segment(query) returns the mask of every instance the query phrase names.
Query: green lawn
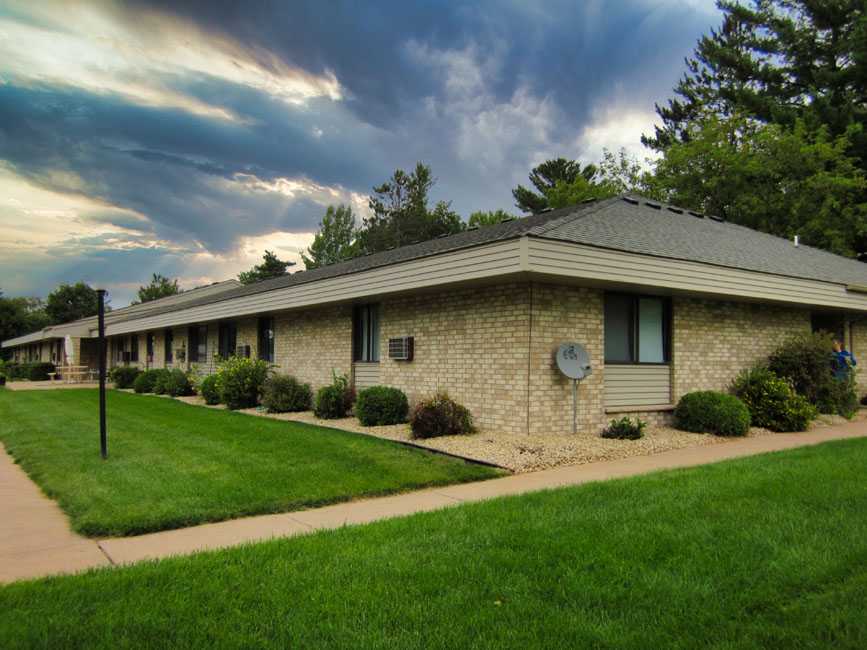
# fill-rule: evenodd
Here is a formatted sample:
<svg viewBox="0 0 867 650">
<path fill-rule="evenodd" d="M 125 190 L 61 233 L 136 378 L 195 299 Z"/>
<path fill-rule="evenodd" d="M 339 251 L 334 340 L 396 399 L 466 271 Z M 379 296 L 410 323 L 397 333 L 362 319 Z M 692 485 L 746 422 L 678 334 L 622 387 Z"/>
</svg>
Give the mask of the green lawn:
<svg viewBox="0 0 867 650">
<path fill-rule="evenodd" d="M 108 392 L 109 460 L 100 459 L 96 389 L 19 392 L 0 391 L 0 441 L 27 472 L 68 513 L 76 530 L 90 536 L 128 535 L 248 515 L 295 510 L 360 497 L 487 478 L 501 474 L 496 470 L 358 434 L 192 406 L 165 398 Z"/>
<path fill-rule="evenodd" d="M 867 440 L 854 440 L 678 471 L 492 501 L 368 525 L 183 558 L 0 587 L 0 647 L 165 648 L 229 647 L 552 648 L 607 647 L 630 648 L 866 648 L 867 640 Z"/>
</svg>

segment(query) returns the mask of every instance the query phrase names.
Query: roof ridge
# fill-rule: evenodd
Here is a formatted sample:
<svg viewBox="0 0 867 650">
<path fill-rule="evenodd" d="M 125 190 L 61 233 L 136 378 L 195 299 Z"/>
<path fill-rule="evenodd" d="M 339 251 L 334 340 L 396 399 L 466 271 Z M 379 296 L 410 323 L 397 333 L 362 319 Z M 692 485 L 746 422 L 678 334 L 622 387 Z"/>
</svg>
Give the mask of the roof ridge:
<svg viewBox="0 0 867 650">
<path fill-rule="evenodd" d="M 570 211 L 542 224 L 535 226 L 528 230 L 527 234 L 531 234 L 535 236 L 543 236 L 549 231 L 565 223 L 582 219 L 593 214 L 616 200 L 623 199 L 623 194 L 600 200 L 594 200 L 583 203 L 576 204 L 562 209 Z"/>
</svg>

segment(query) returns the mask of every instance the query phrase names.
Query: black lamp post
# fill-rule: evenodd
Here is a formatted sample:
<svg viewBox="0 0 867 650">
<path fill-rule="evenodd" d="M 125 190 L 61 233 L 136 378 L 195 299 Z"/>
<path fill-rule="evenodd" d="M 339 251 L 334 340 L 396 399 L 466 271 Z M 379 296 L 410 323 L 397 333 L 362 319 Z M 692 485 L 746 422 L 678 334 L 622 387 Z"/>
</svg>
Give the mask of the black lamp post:
<svg viewBox="0 0 867 650">
<path fill-rule="evenodd" d="M 107 347 L 105 338 L 104 309 L 105 295 L 106 291 L 103 289 L 98 289 L 98 330 L 99 352 L 99 409 L 100 431 L 100 440 L 101 458 L 107 459 L 106 405 L 106 396 L 105 392 L 106 376 Z"/>
</svg>

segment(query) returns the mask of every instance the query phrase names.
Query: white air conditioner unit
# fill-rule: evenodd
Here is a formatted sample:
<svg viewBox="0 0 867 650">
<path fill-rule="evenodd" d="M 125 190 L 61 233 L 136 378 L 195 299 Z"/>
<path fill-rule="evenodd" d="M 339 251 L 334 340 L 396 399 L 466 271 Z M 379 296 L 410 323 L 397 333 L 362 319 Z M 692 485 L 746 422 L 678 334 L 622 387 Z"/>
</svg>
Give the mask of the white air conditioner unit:
<svg viewBox="0 0 867 650">
<path fill-rule="evenodd" d="M 412 361 L 413 358 L 414 340 L 412 336 L 403 336 L 405 337 L 390 338 L 388 341 L 388 354 L 389 358 L 395 360 Z"/>
<path fill-rule="evenodd" d="M 251 354 L 251 346 L 247 345 L 237 346 L 235 354 L 237 357 L 244 358 L 250 358 Z"/>
</svg>

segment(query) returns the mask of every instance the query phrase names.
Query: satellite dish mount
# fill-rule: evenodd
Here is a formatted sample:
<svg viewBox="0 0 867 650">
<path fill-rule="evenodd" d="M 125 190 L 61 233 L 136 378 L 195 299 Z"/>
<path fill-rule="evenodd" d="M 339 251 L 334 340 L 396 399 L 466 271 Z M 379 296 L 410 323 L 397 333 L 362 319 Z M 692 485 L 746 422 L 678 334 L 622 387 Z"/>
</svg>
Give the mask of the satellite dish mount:
<svg viewBox="0 0 867 650">
<path fill-rule="evenodd" d="M 558 368 L 562 374 L 572 380 L 572 392 L 573 402 L 572 415 L 573 425 L 572 429 L 573 434 L 577 434 L 577 404 L 578 382 L 592 374 L 592 369 L 589 352 L 579 343 L 570 342 L 561 344 L 556 351 L 556 361 Z"/>
</svg>

